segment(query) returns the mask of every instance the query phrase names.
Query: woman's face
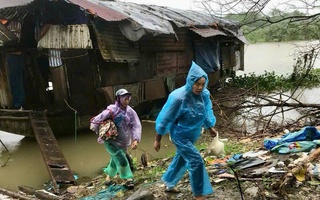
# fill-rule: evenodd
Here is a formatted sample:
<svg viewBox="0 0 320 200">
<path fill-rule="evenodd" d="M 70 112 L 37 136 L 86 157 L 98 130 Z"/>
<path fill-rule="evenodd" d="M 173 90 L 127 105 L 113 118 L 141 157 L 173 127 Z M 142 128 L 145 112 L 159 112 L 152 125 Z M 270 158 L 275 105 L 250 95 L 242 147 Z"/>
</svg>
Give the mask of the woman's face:
<svg viewBox="0 0 320 200">
<path fill-rule="evenodd" d="M 131 99 L 131 95 L 124 95 L 119 97 L 120 99 L 120 103 L 123 107 L 127 107 L 125 106 L 129 105 Z"/>
<path fill-rule="evenodd" d="M 207 80 L 203 77 L 201 77 L 201 78 L 197 80 L 194 84 L 192 88 L 192 92 L 197 95 L 200 95 L 204 88 L 206 81 Z"/>
</svg>

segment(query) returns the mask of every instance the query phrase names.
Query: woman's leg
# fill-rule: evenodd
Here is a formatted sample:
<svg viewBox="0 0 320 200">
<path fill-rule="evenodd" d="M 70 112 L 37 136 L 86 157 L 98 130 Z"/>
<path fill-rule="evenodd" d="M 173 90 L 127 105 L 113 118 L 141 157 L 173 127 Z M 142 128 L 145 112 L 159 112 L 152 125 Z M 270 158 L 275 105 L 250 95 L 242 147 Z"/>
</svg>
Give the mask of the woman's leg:
<svg viewBox="0 0 320 200">
<path fill-rule="evenodd" d="M 181 155 L 186 162 L 188 164 L 186 164 L 189 174 L 190 182 L 194 196 L 199 197 L 213 193 L 212 185 L 211 185 L 208 173 L 207 172 L 205 167 L 204 162 L 199 152 L 195 147 L 192 142 L 186 139 L 181 139 L 183 140 L 176 141 L 176 145 L 179 150 Z"/>
<path fill-rule="evenodd" d="M 172 188 L 174 188 L 184 175 L 187 169 L 186 163 L 182 156 L 181 155 L 179 149 L 177 149 L 176 154 L 168 167 L 166 171 L 162 177 L 161 180 L 164 181 L 166 186 L 171 189 Z"/>
<path fill-rule="evenodd" d="M 104 172 L 108 174 L 112 177 L 119 173 L 120 178 L 125 179 L 132 179 L 133 177 L 132 171 L 131 171 L 129 163 L 126 157 L 126 153 L 124 149 L 120 148 L 109 142 L 105 142 L 105 147 L 108 152 L 109 153 L 111 158 L 108 167 L 104 169 Z"/>
</svg>

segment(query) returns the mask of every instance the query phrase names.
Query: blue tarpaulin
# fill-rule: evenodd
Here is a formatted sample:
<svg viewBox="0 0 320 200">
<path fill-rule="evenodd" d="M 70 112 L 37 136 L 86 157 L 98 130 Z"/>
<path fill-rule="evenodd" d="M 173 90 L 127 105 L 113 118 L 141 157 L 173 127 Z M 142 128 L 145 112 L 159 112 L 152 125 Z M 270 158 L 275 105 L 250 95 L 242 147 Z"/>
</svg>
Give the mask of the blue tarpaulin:
<svg viewBox="0 0 320 200">
<path fill-rule="evenodd" d="M 276 151 L 280 153 L 293 153 L 298 152 L 309 151 L 319 145 L 318 141 L 316 141 L 320 139 L 320 131 L 316 128 L 312 126 L 307 126 L 302 129 L 298 131 L 294 132 L 291 132 L 287 133 L 280 138 L 268 138 L 264 139 L 264 147 L 269 150 L 274 151 Z"/>
</svg>

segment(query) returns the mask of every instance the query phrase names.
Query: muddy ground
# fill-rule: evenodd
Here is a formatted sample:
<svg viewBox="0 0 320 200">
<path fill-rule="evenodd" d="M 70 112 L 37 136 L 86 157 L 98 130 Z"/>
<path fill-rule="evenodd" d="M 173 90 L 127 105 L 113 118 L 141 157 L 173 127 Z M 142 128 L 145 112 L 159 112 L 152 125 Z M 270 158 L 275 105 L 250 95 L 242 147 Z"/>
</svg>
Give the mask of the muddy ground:
<svg viewBox="0 0 320 200">
<path fill-rule="evenodd" d="M 302 181 L 298 181 L 295 175 L 291 173 L 294 162 L 308 155 L 309 152 L 289 154 L 280 154 L 268 152 L 263 146 L 263 138 L 271 136 L 266 133 L 246 136 L 236 132 L 224 131 L 226 133 L 220 137 L 224 138 L 229 140 L 225 144 L 225 153 L 219 157 L 213 157 L 206 154 L 206 147 L 212 139 L 205 132 L 197 144 L 203 154 L 207 169 L 210 176 L 212 185 L 214 189 L 214 194 L 208 196 L 208 199 L 217 199 L 232 200 L 251 199 L 255 200 L 274 199 L 311 200 L 316 199 L 320 199 L 320 185 L 319 174 L 312 174 L 307 170 L 307 166 L 302 170 L 300 175 L 304 177 Z M 136 164 L 135 177 L 135 188 L 132 190 L 126 190 L 121 185 L 121 180 L 115 179 L 116 185 L 108 185 L 105 181 L 105 175 L 101 174 L 93 179 L 82 180 L 75 186 L 66 187 L 63 193 L 59 195 L 41 196 L 35 194 L 31 195 L 20 193 L 20 195 L 24 195 L 26 199 L 80 199 L 84 200 L 103 199 L 114 199 L 125 200 L 144 199 L 149 200 L 156 199 L 163 200 L 184 199 L 188 200 L 194 199 L 191 190 L 187 173 L 176 187 L 181 193 L 166 193 L 165 188 L 160 180 L 161 176 L 166 169 L 172 158 L 172 156 L 158 160 L 148 160 L 147 166 L 144 166 Z M 226 160 L 236 153 L 243 154 L 250 151 L 257 152 L 267 152 L 259 156 L 265 163 L 239 170 L 226 165 Z M 319 158 L 310 164 L 314 165 L 319 164 Z M 272 172 L 268 171 L 272 166 L 276 168 Z M 110 189 L 118 187 L 118 189 L 110 193 Z M 7 199 L 23 199 L 21 198 L 7 197 Z M 106 198 L 100 198 L 98 194 L 102 194 Z M 111 195 L 107 198 L 105 194 Z M 279 131 L 279 135 L 284 134 Z"/>
</svg>

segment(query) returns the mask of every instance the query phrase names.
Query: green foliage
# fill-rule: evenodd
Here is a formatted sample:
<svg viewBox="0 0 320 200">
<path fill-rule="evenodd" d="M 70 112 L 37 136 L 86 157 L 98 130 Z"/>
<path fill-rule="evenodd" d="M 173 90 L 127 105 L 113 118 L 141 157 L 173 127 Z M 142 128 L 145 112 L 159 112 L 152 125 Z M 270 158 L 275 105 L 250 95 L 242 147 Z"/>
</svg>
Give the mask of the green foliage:
<svg viewBox="0 0 320 200">
<path fill-rule="evenodd" d="M 294 11 L 289 13 L 285 13 L 277 9 L 275 9 L 270 12 L 269 16 L 265 16 L 258 12 L 254 12 L 235 14 L 229 14 L 225 17 L 228 19 L 239 22 L 241 25 L 241 29 L 250 43 L 265 42 L 297 41 L 298 40 L 311 40 L 320 38 L 320 24 L 319 20 L 315 20 L 311 18 L 302 20 L 293 20 L 289 17 L 296 17 L 300 19 L 306 15 L 303 13 L 298 11 Z"/>
<path fill-rule="evenodd" d="M 287 91 L 294 89 L 298 86 L 302 88 L 309 88 L 316 87 L 320 85 L 320 69 L 312 69 L 308 74 L 306 70 L 299 71 L 301 72 L 295 74 L 288 77 L 284 77 L 283 75 L 277 75 L 273 72 L 266 72 L 261 75 L 256 75 L 255 73 L 251 73 L 248 75 L 236 76 L 231 83 L 231 87 L 239 87 L 247 89 L 254 89 L 261 92 L 270 92 L 278 90 Z"/>
</svg>

